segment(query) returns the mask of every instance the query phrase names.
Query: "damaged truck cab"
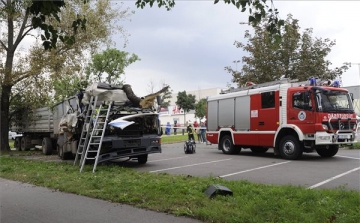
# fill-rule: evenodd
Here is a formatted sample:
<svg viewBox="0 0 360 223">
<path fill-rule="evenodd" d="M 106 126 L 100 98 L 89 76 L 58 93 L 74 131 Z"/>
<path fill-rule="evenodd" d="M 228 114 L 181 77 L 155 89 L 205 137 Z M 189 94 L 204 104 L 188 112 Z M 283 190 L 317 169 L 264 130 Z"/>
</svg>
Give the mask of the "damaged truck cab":
<svg viewBox="0 0 360 223">
<path fill-rule="evenodd" d="M 45 155 L 51 155 L 55 149 L 62 160 L 72 159 L 86 150 L 91 151 L 97 144 L 98 153 L 89 155 L 89 157 L 93 156 L 97 156 L 96 163 L 122 158 L 137 159 L 140 164 L 146 163 L 148 158 L 148 154 L 155 153 L 161 153 L 161 137 L 162 133 L 158 114 L 153 107 L 153 101 L 160 92 L 140 98 L 136 97 L 129 85 L 119 87 L 102 83 L 95 83 L 79 93 L 75 96 L 69 98 L 57 104 L 51 108 L 46 107 L 37 109 L 31 112 L 31 118 L 24 116 L 11 128 L 23 136 L 15 138 L 15 147 L 19 150 L 28 150 L 33 147 L 38 148 L 40 147 Z M 103 113 L 104 111 L 98 109 L 102 107 L 106 107 L 106 117 Z M 101 128 L 96 123 L 100 123 Z"/>
</svg>

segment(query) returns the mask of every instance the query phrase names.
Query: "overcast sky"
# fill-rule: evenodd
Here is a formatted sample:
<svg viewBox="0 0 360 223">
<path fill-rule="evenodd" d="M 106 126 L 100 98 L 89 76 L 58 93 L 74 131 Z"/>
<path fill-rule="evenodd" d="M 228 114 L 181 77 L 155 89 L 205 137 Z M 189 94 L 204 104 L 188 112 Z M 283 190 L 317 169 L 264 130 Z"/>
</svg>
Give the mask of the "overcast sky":
<svg viewBox="0 0 360 223">
<path fill-rule="evenodd" d="M 231 82 L 231 75 L 224 70 L 225 66 L 231 65 L 235 68 L 234 60 L 241 60 L 244 54 L 241 49 L 237 49 L 233 44 L 235 40 L 243 41 L 244 31 L 252 28 L 246 25 L 240 25 L 239 22 L 247 22 L 248 14 L 242 13 L 232 5 L 226 5 L 221 1 L 215 6 L 212 1 L 182 1 L 176 0 L 176 6 L 170 12 L 163 8 L 155 8 L 137 9 L 133 1 L 125 1 L 125 6 L 128 6 L 136 12 L 132 17 L 131 21 L 123 24 L 125 28 L 130 34 L 129 43 L 126 48 L 122 48 L 123 40 L 117 36 L 113 38 L 117 43 L 116 48 L 137 54 L 142 60 L 130 65 L 126 70 L 126 83 L 132 85 L 134 91 L 139 97 L 150 93 L 149 83 L 153 81 L 160 88 L 161 81 L 169 84 L 175 93 L 185 90 L 190 91 L 209 88 L 225 88 L 227 84 Z M 332 49 L 328 59 L 333 63 L 333 67 L 341 66 L 343 62 L 360 63 L 360 1 L 274 1 L 275 6 L 280 12 L 280 18 L 285 19 L 287 14 L 291 13 L 295 19 L 298 19 L 301 28 L 314 28 L 313 37 L 329 38 L 336 41 L 336 45 Z M 359 66 L 354 64 L 343 76 L 343 86 L 360 85 Z M 238 62 L 237 69 L 241 68 L 242 64 Z"/>
</svg>

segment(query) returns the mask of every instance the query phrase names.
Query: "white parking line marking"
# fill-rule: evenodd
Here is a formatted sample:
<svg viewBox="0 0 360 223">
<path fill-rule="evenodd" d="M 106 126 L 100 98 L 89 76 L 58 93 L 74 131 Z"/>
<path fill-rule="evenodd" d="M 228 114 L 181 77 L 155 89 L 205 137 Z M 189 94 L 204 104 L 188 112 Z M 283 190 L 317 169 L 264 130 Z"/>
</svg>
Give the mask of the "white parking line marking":
<svg viewBox="0 0 360 223">
<path fill-rule="evenodd" d="M 157 162 L 171 160 L 185 158 L 189 156 L 183 156 L 181 157 L 177 157 L 173 158 L 163 159 L 158 160 L 148 161 L 148 163 L 151 162 Z"/>
<path fill-rule="evenodd" d="M 270 165 L 259 167 L 251 169 L 238 172 L 224 175 L 220 176 L 218 176 L 222 178 L 235 175 L 243 173 L 252 171 L 261 169 L 270 167 L 279 165 L 284 164 L 291 162 L 292 161 L 285 161 L 287 162 L 283 162 Z"/>
<path fill-rule="evenodd" d="M 225 161 L 231 160 L 231 157 L 230 159 L 226 159 L 213 161 L 201 163 L 194 164 L 182 166 L 175 167 L 163 169 L 158 170 L 150 171 L 150 173 L 159 172 L 169 170 L 177 169 L 186 167 L 190 167 L 200 165 L 213 163 Z"/>
<path fill-rule="evenodd" d="M 344 158 L 353 159 L 360 160 L 360 158 L 352 157 L 345 156 L 337 155 L 336 156 L 336 157 L 340 157 Z"/>
<path fill-rule="evenodd" d="M 306 189 L 312 189 L 320 186 L 331 181 L 341 177 L 348 174 L 358 170 L 360 170 L 360 167 L 353 169 L 346 172 L 333 177 L 319 183 L 309 187 Z"/>
</svg>

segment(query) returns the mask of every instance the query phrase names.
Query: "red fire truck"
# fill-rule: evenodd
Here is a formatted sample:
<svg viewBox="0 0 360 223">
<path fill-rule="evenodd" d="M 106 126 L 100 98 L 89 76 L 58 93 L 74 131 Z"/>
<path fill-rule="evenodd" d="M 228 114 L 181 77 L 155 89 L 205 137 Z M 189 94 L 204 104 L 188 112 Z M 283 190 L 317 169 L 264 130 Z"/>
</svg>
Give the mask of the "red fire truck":
<svg viewBox="0 0 360 223">
<path fill-rule="evenodd" d="M 207 140 L 213 144 L 218 144 L 218 149 L 227 154 L 237 154 L 242 149 L 250 149 L 255 153 L 265 153 L 270 148 L 274 148 L 275 154 L 279 154 L 285 159 L 297 159 L 304 153 L 316 151 L 321 157 L 333 157 L 338 151 L 340 144 L 354 144 L 356 131 L 358 125 L 352 102 L 352 98 L 346 89 L 327 86 L 309 86 L 289 80 L 281 80 L 227 91 L 222 94 L 209 97 L 207 101 Z"/>
</svg>

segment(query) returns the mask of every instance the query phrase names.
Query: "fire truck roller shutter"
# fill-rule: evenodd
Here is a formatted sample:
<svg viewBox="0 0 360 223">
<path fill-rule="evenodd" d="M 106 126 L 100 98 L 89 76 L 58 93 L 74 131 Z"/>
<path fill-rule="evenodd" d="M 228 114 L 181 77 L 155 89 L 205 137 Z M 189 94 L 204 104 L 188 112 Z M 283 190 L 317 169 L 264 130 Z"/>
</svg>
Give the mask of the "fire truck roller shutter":
<svg viewBox="0 0 360 223">
<path fill-rule="evenodd" d="M 210 122 L 208 121 L 207 124 L 208 125 L 207 127 L 209 131 L 213 131 L 217 130 L 218 124 L 218 102 L 217 100 L 215 101 L 209 101 L 207 106 L 208 115 L 207 120 L 208 120 L 212 120 Z"/>
</svg>

